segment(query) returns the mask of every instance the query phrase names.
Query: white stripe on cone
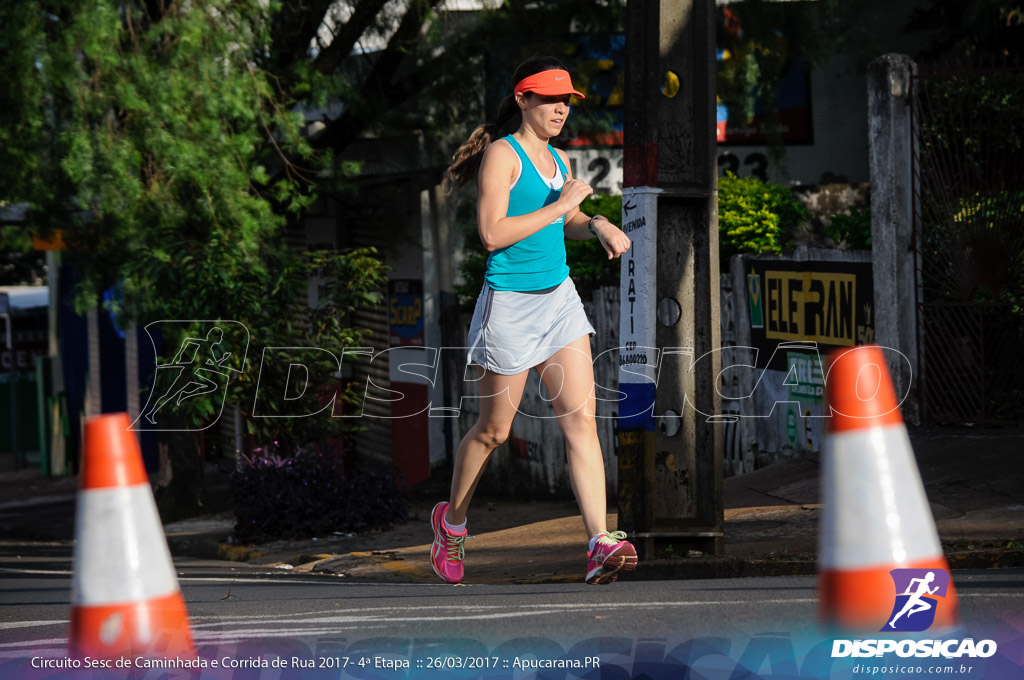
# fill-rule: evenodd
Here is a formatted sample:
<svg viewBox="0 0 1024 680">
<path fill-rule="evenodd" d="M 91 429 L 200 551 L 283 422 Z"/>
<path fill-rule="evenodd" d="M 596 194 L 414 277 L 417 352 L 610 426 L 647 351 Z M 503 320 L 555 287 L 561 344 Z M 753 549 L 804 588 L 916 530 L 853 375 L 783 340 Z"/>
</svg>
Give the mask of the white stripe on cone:
<svg viewBox="0 0 1024 680">
<path fill-rule="evenodd" d="M 131 486 L 81 490 L 78 495 L 72 597 L 72 606 L 89 606 L 143 601 L 180 592 L 172 561 L 151 489 L 146 483 Z"/>
<path fill-rule="evenodd" d="M 901 424 L 856 431 L 838 432 L 826 438 L 822 455 L 822 498 L 827 500 L 823 506 L 819 556 L 821 570 L 847 570 L 873 567 L 888 568 L 892 566 L 943 555 L 935 526 L 905 426 Z"/>
</svg>

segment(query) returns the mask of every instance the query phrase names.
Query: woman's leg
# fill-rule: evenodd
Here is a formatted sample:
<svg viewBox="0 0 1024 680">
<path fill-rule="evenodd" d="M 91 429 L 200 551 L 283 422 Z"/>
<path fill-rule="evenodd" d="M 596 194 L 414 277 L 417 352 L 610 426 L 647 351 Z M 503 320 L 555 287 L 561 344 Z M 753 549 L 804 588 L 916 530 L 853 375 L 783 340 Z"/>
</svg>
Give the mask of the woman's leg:
<svg viewBox="0 0 1024 680">
<path fill-rule="evenodd" d="M 589 336 L 583 336 L 564 347 L 543 363 L 538 368 L 551 396 L 560 429 L 564 435 L 571 483 L 580 507 L 588 538 L 606 530 L 606 486 L 604 462 L 597 431 L 593 367 Z"/>
<path fill-rule="evenodd" d="M 513 375 L 504 375 L 486 371 L 479 382 L 480 406 L 480 415 L 476 423 L 463 439 L 456 454 L 451 489 L 450 505 L 447 514 L 447 522 L 457 525 L 465 521 L 469 505 L 486 463 L 494 449 L 507 439 L 523 393 L 529 370 Z"/>
</svg>

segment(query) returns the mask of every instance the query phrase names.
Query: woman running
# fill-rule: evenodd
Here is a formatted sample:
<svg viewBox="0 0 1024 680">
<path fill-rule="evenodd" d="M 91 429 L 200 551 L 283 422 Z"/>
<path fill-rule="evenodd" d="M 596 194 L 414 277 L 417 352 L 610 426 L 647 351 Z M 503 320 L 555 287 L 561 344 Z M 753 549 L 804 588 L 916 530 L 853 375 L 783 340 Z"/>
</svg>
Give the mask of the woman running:
<svg viewBox="0 0 1024 680">
<path fill-rule="evenodd" d="M 476 173 L 478 182 L 478 230 L 483 244 L 489 252 L 484 283 L 471 323 L 469 341 L 472 346 L 467 361 L 482 366 L 479 419 L 460 444 L 455 460 L 450 499 L 434 506 L 431 519 L 434 536 L 431 554 L 434 571 L 445 581 L 456 584 L 462 580 L 467 510 L 491 451 L 507 439 L 531 368 L 537 368 L 549 392 L 566 447 L 571 482 L 589 539 L 586 583 L 605 584 L 614 581 L 620 571 L 636 568 L 636 551 L 623 532 L 607 532 L 604 462 L 597 433 L 594 382 L 590 337 L 595 333 L 568 272 L 564 239 L 598 238 L 611 260 L 629 250 L 631 240 L 605 217 L 583 215 L 578 206 L 594 190 L 571 175 L 568 155 L 548 145 L 562 130 L 570 110 L 570 95 L 585 96 L 574 89 L 565 66 L 553 57 L 534 57 L 519 65 L 513 76 L 513 93 L 502 100 L 495 123 L 479 126 L 456 153 L 445 177 L 449 186 L 462 184 Z M 509 129 L 518 116 L 518 130 L 495 141 L 500 129 Z"/>
</svg>

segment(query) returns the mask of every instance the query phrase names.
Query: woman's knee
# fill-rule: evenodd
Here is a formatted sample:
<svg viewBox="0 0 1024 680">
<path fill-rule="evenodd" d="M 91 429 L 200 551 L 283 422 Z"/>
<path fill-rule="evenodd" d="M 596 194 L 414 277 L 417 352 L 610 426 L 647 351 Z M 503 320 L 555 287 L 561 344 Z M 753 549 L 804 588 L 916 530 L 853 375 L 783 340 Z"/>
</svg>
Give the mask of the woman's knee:
<svg viewBox="0 0 1024 680">
<path fill-rule="evenodd" d="M 558 423 L 564 437 L 568 439 L 579 438 L 587 438 L 597 435 L 596 417 L 586 409 L 581 408 L 572 412 L 560 415 L 558 418 Z"/>
<path fill-rule="evenodd" d="M 511 423 L 490 422 L 478 422 L 474 430 L 474 438 L 489 449 L 496 448 L 507 440 L 509 436 L 511 427 Z"/>
</svg>

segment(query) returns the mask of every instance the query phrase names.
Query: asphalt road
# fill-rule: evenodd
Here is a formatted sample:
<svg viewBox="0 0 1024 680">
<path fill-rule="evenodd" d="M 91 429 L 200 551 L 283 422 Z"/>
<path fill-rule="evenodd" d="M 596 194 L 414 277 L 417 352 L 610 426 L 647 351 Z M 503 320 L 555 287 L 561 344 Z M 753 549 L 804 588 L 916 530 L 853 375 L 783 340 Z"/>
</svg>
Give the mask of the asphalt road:
<svg viewBox="0 0 1024 680">
<path fill-rule="evenodd" d="M 520 585 L 370 584 L 217 561 L 176 560 L 179 581 L 187 601 L 194 635 L 202 657 L 212 658 L 283 658 L 288 662 L 275 673 L 231 675 L 226 677 L 312 677 L 303 664 L 349 664 L 345 671 L 321 669 L 322 677 L 414 678 L 415 670 L 393 670 L 386 665 L 410 660 L 425 672 L 434 662 L 508 664 L 523 658 L 583 658 L 598 654 L 606 665 L 616 658 L 633 664 L 624 677 L 636 677 L 636 663 L 643 658 L 663 658 L 667 650 L 702 640 L 718 640 L 729 648 L 719 657 L 738 657 L 754 644 L 780 644 L 791 651 L 764 660 L 770 670 L 773 658 L 802 658 L 821 633 L 815 631 L 815 582 L 813 577 L 637 582 L 598 587 L 581 584 Z M 68 545 L 0 542 L 0 678 L 30 657 L 60 658 L 66 647 L 71 565 Z M 1004 621 L 1020 621 L 1024 603 L 1024 570 L 955 571 L 965 628 L 987 631 Z M 464 667 L 450 677 L 480 677 Z M 355 666 L 361 659 L 372 659 L 370 668 Z"/>
</svg>

